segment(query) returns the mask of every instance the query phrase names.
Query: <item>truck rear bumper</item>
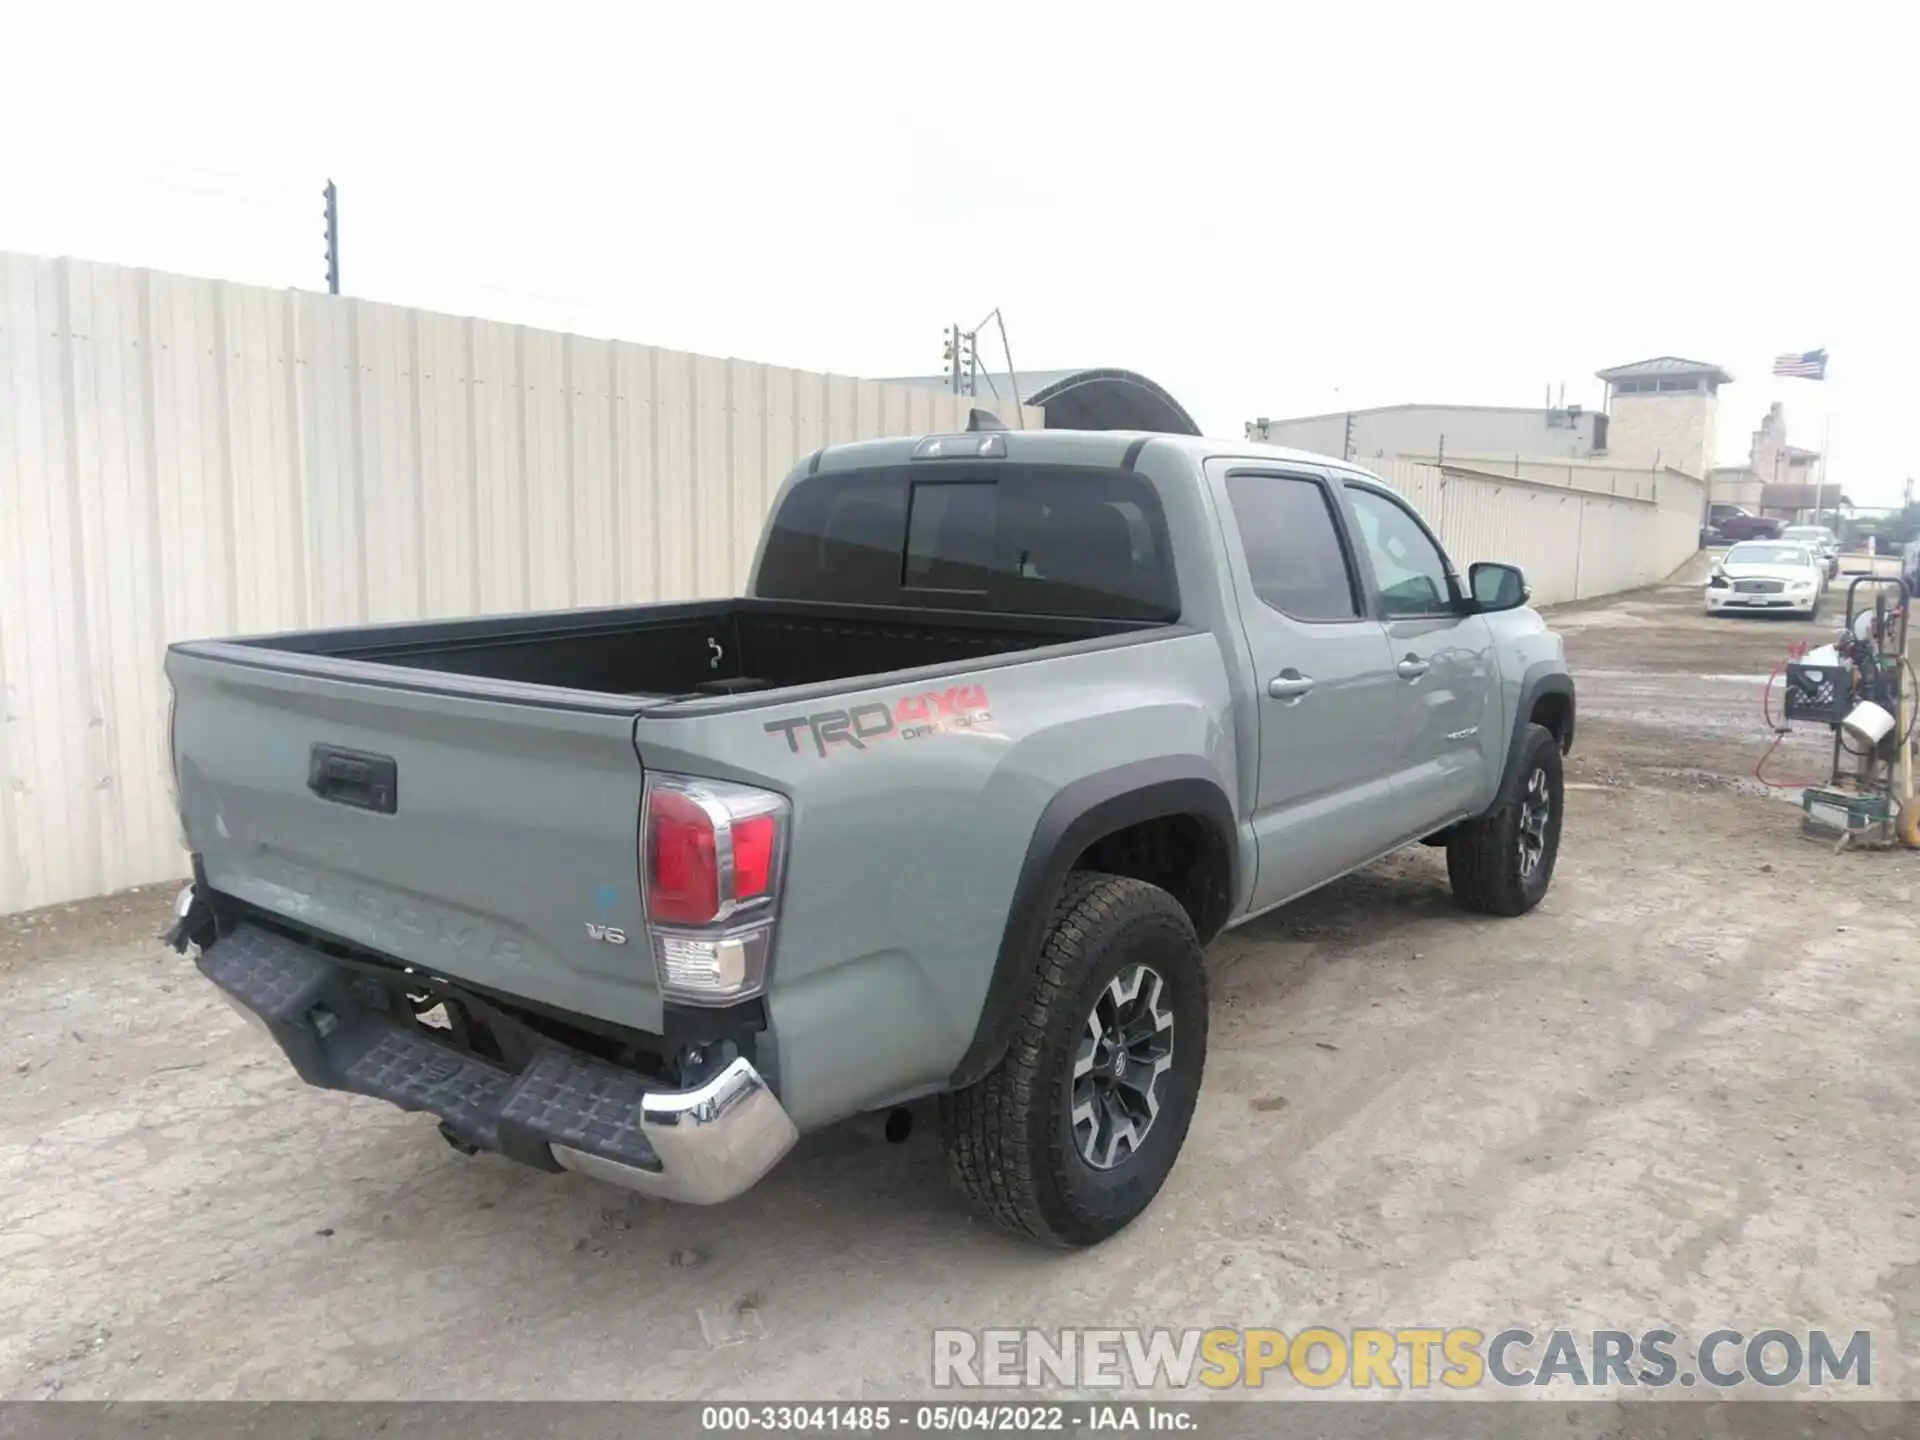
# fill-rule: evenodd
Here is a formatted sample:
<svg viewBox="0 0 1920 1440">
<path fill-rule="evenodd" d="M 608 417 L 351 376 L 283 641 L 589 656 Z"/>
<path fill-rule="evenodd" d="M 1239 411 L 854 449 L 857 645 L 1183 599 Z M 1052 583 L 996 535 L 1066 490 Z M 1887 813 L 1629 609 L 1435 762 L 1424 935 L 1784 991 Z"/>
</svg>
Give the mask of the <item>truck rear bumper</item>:
<svg viewBox="0 0 1920 1440">
<path fill-rule="evenodd" d="M 449 1138 L 466 1147 L 495 1151 L 545 1170 L 572 1170 L 660 1199 L 699 1204 L 723 1202 L 750 1188 L 792 1147 L 798 1131 L 779 1100 L 749 1060 L 736 1058 L 706 1082 L 688 1091 L 663 1091 L 645 1077 L 553 1043 L 543 1048 L 518 1073 L 436 1041 L 406 1010 L 396 1014 L 386 991 L 319 952 L 265 927 L 243 924 L 200 951 L 196 964 L 230 1004 L 273 1039 L 309 1085 L 384 1099 L 400 1108 L 438 1115 Z"/>
</svg>

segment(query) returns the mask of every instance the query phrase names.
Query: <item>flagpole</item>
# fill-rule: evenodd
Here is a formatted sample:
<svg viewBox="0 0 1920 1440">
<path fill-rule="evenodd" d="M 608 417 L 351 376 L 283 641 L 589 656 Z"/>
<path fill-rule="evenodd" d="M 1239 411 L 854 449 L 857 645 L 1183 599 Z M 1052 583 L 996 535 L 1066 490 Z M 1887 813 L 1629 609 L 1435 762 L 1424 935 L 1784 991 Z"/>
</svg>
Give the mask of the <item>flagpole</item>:
<svg viewBox="0 0 1920 1440">
<path fill-rule="evenodd" d="M 1823 407 L 1823 423 L 1821 453 L 1820 480 L 1816 489 L 1816 505 L 1820 506 L 1825 498 L 1825 490 L 1831 478 L 1831 460 L 1830 443 L 1831 431 L 1831 403 L 1829 390 L 1827 402 Z M 1837 489 L 1833 506 L 1833 527 L 1835 534 L 1839 534 L 1839 495 Z M 1817 518 L 1815 523 L 1825 523 Z"/>
</svg>

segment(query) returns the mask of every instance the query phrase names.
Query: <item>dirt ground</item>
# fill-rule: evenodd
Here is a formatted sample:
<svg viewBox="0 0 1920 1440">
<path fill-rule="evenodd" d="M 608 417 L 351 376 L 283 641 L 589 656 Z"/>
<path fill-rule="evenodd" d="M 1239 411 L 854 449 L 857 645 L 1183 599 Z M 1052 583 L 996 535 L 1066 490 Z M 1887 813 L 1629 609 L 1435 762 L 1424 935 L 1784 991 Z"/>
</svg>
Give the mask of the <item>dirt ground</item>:
<svg viewBox="0 0 1920 1440">
<path fill-rule="evenodd" d="M 1545 905 L 1521 921 L 1473 920 L 1452 909 L 1439 851 L 1401 854 L 1224 938 L 1209 951 L 1218 1008 L 1202 1105 L 1183 1158 L 1155 1207 L 1122 1237 L 1089 1254 L 1042 1253 L 974 1223 L 948 1190 L 930 1122 L 895 1147 L 850 1127 L 810 1138 L 755 1191 L 721 1209 L 673 1208 L 449 1150 L 428 1119 L 305 1088 L 180 959 L 154 942 L 169 896 L 157 890 L 0 921 L 0 1398 L 909 1398 L 927 1393 L 933 1326 L 1333 1325 L 1619 1328 L 1872 1330 L 1874 1398 L 1920 1398 L 1920 854 L 1839 854 L 1797 836 L 1798 810 L 1752 780 L 1766 737 L 1758 681 L 1812 625 L 1704 618 L 1691 584 L 1555 612 L 1579 678 L 1581 714 L 1559 870 Z M 1817 774 L 1824 752 L 1809 742 L 1776 755 L 1777 774 Z"/>
</svg>

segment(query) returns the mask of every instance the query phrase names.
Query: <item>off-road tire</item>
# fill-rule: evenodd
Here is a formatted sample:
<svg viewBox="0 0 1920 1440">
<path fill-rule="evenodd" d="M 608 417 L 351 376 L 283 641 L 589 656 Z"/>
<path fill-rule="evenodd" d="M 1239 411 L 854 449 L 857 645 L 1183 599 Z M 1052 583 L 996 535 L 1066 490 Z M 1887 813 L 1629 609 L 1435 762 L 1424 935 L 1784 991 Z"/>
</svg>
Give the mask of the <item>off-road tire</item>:
<svg viewBox="0 0 1920 1440">
<path fill-rule="evenodd" d="M 956 1185 L 979 1212 L 1010 1231 L 1061 1247 L 1087 1247 L 1113 1236 L 1149 1206 L 1171 1170 L 1190 1126 L 1204 1068 L 1209 1006 L 1201 950 L 1188 914 L 1167 891 L 1145 882 L 1096 872 L 1076 872 L 1067 877 L 1029 976 L 1025 1005 L 1003 1061 L 979 1082 L 940 1098 L 940 1128 Z M 1096 1004 L 1115 977 L 1144 963 L 1162 979 L 1162 1004 L 1173 1014 L 1171 1066 L 1159 1080 L 1157 1111 L 1134 1152 L 1105 1171 L 1088 1162 L 1077 1145 L 1071 1116 L 1076 1053 Z"/>
<path fill-rule="evenodd" d="M 1509 917 L 1524 914 L 1538 904 L 1550 886 L 1564 814 L 1564 793 L 1561 755 L 1555 737 L 1546 728 L 1532 723 L 1520 736 L 1521 755 L 1511 793 L 1502 795 L 1491 810 L 1454 830 L 1447 847 L 1448 874 L 1457 904 L 1471 912 Z M 1545 827 L 1544 852 L 1531 874 L 1523 874 L 1520 839 L 1529 786 L 1536 772 L 1543 772 L 1550 805 Z"/>
</svg>

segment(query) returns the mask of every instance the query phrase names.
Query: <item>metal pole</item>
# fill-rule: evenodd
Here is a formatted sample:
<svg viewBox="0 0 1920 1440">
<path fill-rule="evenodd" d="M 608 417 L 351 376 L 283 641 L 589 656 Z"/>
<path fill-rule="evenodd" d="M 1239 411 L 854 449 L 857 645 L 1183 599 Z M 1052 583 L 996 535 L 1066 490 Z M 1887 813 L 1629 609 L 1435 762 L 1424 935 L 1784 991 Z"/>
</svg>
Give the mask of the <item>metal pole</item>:
<svg viewBox="0 0 1920 1440">
<path fill-rule="evenodd" d="M 1018 381 L 1003 316 L 997 306 L 991 314 L 1001 338 L 1016 406 L 1016 418 L 1020 428 L 1024 429 L 1024 402 Z"/>
<path fill-rule="evenodd" d="M 339 263 L 339 219 L 337 186 L 330 178 L 323 191 L 325 208 L 326 274 L 328 293 L 335 295 L 340 294 Z"/>
<path fill-rule="evenodd" d="M 1353 418 L 1352 412 L 1348 411 L 1345 416 L 1343 435 L 1343 447 L 1342 460 L 1352 460 L 1352 440 Z"/>
<path fill-rule="evenodd" d="M 1895 794 L 1903 811 L 1914 804 L 1913 763 L 1913 747 L 1909 735 L 1916 703 L 1920 703 L 1920 696 L 1916 696 L 1912 659 L 1913 649 L 1910 625 L 1913 597 L 1908 597 L 1900 627 L 1903 644 L 1900 657 L 1903 662 L 1896 670 L 1896 683 L 1898 699 L 1896 723 L 1900 740 L 1893 771 Z"/>
<path fill-rule="evenodd" d="M 1822 515 L 1827 477 L 1830 472 L 1830 449 L 1831 417 L 1830 409 L 1823 419 L 1822 440 L 1818 479 L 1815 489 L 1816 510 L 1815 519 L 1816 524 L 1822 523 Z M 1837 513 L 1835 519 L 1837 525 Z"/>
<path fill-rule="evenodd" d="M 1581 588 L 1584 554 L 1584 530 L 1585 496 L 1577 498 L 1578 510 L 1576 520 L 1576 562 L 1573 600 L 1582 599 Z"/>
</svg>

